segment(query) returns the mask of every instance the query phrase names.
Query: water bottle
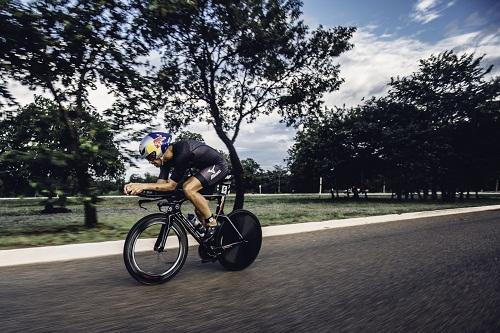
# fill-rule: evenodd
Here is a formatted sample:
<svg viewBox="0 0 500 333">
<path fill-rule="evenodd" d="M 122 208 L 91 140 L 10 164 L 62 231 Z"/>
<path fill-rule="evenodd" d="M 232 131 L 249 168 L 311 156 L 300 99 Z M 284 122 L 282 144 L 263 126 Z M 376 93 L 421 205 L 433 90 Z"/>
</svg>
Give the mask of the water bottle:
<svg viewBox="0 0 500 333">
<path fill-rule="evenodd" d="M 194 214 L 188 214 L 187 218 L 194 227 L 197 232 L 201 235 L 202 235 L 205 233 L 205 229 L 203 225 Z"/>
</svg>

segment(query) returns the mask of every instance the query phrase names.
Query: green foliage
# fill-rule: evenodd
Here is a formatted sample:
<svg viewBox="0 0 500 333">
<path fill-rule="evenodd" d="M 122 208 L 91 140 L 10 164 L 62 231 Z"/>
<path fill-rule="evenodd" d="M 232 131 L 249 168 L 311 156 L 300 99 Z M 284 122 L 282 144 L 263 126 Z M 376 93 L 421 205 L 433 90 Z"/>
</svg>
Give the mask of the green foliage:
<svg viewBox="0 0 500 333">
<path fill-rule="evenodd" d="M 57 161 L 65 161 L 70 169 L 75 171 L 75 184 L 79 193 L 86 195 L 95 195 L 91 186 L 92 176 L 86 163 L 91 156 L 99 156 L 98 147 L 75 126 L 88 120 L 88 116 L 93 108 L 88 99 L 89 89 L 97 89 L 97 82 L 102 83 L 118 100 L 121 110 L 143 109 L 143 95 L 139 93 L 148 83 L 139 72 L 140 66 L 145 64 L 137 60 L 146 55 L 148 51 L 132 24 L 137 12 L 126 2 L 115 0 L 106 1 L 96 0 L 83 1 L 63 0 L 34 1 L 8 0 L 3 2 L 0 8 L 0 21 L 2 25 L 2 35 L 0 39 L 0 93 L 7 103 L 14 103 L 6 88 L 7 78 L 34 89 L 38 88 L 51 93 L 58 107 L 56 112 L 64 125 L 67 152 L 71 155 L 72 159 L 57 157 Z M 85 222 L 87 226 L 95 226 L 97 222 L 94 207 L 85 201 Z M 123 114 L 118 112 L 116 105 L 107 114 L 108 119 L 115 125 Z M 101 167 L 102 163 L 95 163 L 96 172 L 104 172 L 113 165 Z M 123 137 L 117 139 L 128 141 Z"/>
<path fill-rule="evenodd" d="M 413 120 L 407 124 L 408 131 L 416 137 L 408 145 L 407 149 L 415 161 L 415 169 L 421 169 L 415 174 L 426 179 L 430 187 L 438 187 L 447 195 L 454 196 L 455 190 L 477 190 L 483 187 L 487 178 L 498 174 L 500 170 L 500 156 L 498 155 L 500 139 L 500 112 L 498 100 L 500 93 L 500 80 L 499 76 L 486 81 L 486 76 L 490 73 L 492 66 L 485 68 L 481 66 L 483 56 L 475 58 L 473 54 L 456 55 L 453 51 L 448 51 L 421 61 L 419 71 L 408 77 L 392 79 L 389 97 L 392 102 L 410 106 L 415 109 Z"/>
<path fill-rule="evenodd" d="M 260 183 L 262 186 L 262 193 L 289 193 L 295 191 L 292 187 L 290 175 L 287 168 L 275 165 L 272 170 L 267 170 L 260 175 Z"/>
<path fill-rule="evenodd" d="M 177 135 L 176 140 L 177 142 L 180 141 L 189 139 L 199 141 L 204 143 L 205 142 L 201 134 L 188 131 L 182 131 Z"/>
<path fill-rule="evenodd" d="M 260 191 L 263 193 L 287 193 L 292 191 L 289 171 L 285 168 L 277 165 L 276 164 L 272 170 L 263 170 L 258 163 L 251 158 L 243 159 L 242 161 L 245 189 L 246 193 L 259 193 Z"/>
<path fill-rule="evenodd" d="M 70 150 L 75 152 L 81 149 L 83 153 L 96 148 L 79 139 L 76 129 L 71 127 L 70 118 L 83 118 L 87 110 L 94 109 L 88 99 L 89 90 L 97 88 L 97 82 L 102 84 L 116 97 L 121 108 L 113 107 L 106 113 L 113 130 L 120 128 L 120 121 L 125 122 L 130 120 L 120 118 L 119 111 L 125 110 L 129 114 L 135 114 L 130 110 L 139 109 L 144 105 L 141 101 L 144 96 L 138 93 L 149 83 L 138 70 L 144 64 L 138 60 L 141 56 L 146 55 L 148 51 L 132 26 L 135 13 L 127 2 L 117 1 L 78 1 L 64 0 L 62 1 L 7 1 L 0 9 L 0 20 L 2 24 L 2 36 L 0 40 L 0 72 L 2 79 L 10 78 L 33 89 L 40 88 L 51 93 L 58 105 L 61 118 L 65 121 Z M 79 176 L 81 192 L 87 192 L 88 182 L 83 172 Z M 118 137 L 119 143 L 125 143 L 129 138 Z M 6 83 L 0 80 L 0 87 L 6 88 Z M 70 115 L 64 109 L 73 110 Z"/>
<path fill-rule="evenodd" d="M 243 169 L 243 176 L 245 187 L 245 192 L 251 192 L 258 193 L 259 189 L 259 185 L 261 185 L 261 181 L 263 170 L 257 162 L 251 158 L 248 158 L 241 161 Z"/>
<path fill-rule="evenodd" d="M 146 173 L 143 178 L 141 176 L 136 174 L 132 174 L 130 177 L 129 182 L 136 183 L 156 183 L 158 179 L 158 177 L 149 173 Z"/>
<path fill-rule="evenodd" d="M 0 20 L 2 24 L 2 38 L 0 38 L 0 73 L 20 82 L 32 88 L 43 88 L 53 93 L 57 102 L 69 102 L 80 108 L 88 104 L 88 89 L 95 89 L 98 80 L 119 97 L 133 95 L 134 89 L 143 84 L 135 68 L 139 63 L 136 59 L 146 51 L 139 39 L 132 33 L 130 25 L 134 15 L 125 1 L 88 1 L 52 0 L 50 1 L 6 1 L 0 9 Z"/>
<path fill-rule="evenodd" d="M 320 122 L 312 123 L 297 133 L 296 142 L 289 151 L 288 165 L 292 174 L 293 184 L 293 188 L 299 192 L 314 192 L 318 191 L 319 178 L 323 177 L 326 183 L 333 185 L 335 181 L 338 186 L 348 183 L 352 180 L 354 174 L 352 172 L 351 160 L 356 157 L 356 151 L 357 147 L 353 141 L 352 133 L 347 126 L 348 118 L 343 110 L 338 110 L 326 114 Z M 341 178 L 339 172 L 343 170 L 349 171 L 343 173 Z M 333 177 L 337 173 L 340 177 Z"/>
<path fill-rule="evenodd" d="M 423 190 L 425 196 L 429 190 L 443 192 L 445 198 L 452 199 L 457 191 L 479 190 L 495 179 L 500 171 L 500 111 L 498 99 L 500 95 L 500 78 L 496 77 L 489 80 L 485 78 L 492 68 L 481 68 L 482 57 L 467 54 L 459 56 L 450 51 L 420 61 L 420 70 L 407 77 L 391 79 L 389 94 L 381 98 L 368 100 L 365 104 L 351 109 L 337 110 L 326 116 L 321 123 L 311 124 L 297 134 L 297 142 L 290 151 L 289 165 L 297 184 L 304 184 L 302 189 L 308 191 L 307 181 L 323 176 L 332 187 L 344 189 L 352 187 L 369 188 L 380 191 L 384 181 L 399 197 L 405 193 Z"/>
<path fill-rule="evenodd" d="M 45 98 L 36 97 L 35 102 L 19 109 L 16 114 L 0 123 L 2 134 L 0 138 L 0 162 L 2 169 L 10 172 L 0 174 L 4 187 L 4 195 L 15 194 L 25 194 L 26 185 L 19 187 L 15 184 L 29 184 L 33 191 L 42 194 L 52 196 L 56 194 L 58 190 L 68 193 L 75 193 L 76 170 L 72 167 L 72 163 L 77 157 L 70 151 L 66 129 L 65 125 L 59 117 L 57 104 Z M 82 112 L 80 118 L 72 119 L 72 126 L 78 129 L 80 141 L 80 154 L 77 159 L 85 166 L 87 173 L 96 177 L 112 179 L 120 176 L 124 171 L 124 164 L 118 148 L 113 141 L 113 136 L 108 127 L 96 114 Z M 68 113 L 74 112 L 68 109 Z"/>
<path fill-rule="evenodd" d="M 140 8 L 145 29 L 144 36 L 150 43 L 161 47 L 165 64 L 159 70 L 158 77 L 162 90 L 169 124 L 173 126 L 197 119 L 204 119 L 227 131 L 233 131 L 232 142 L 237 138 L 239 126 L 243 120 L 252 121 L 261 113 L 280 112 L 286 121 L 291 124 L 303 121 L 307 117 L 317 118 L 323 93 L 336 90 L 342 81 L 339 77 L 339 69 L 334 59 L 353 45 L 348 43 L 355 28 L 338 27 L 331 29 L 319 28 L 312 32 L 300 19 L 300 1 L 245 1 L 236 3 L 215 1 L 150 1 L 148 5 L 144 5 Z"/>
</svg>

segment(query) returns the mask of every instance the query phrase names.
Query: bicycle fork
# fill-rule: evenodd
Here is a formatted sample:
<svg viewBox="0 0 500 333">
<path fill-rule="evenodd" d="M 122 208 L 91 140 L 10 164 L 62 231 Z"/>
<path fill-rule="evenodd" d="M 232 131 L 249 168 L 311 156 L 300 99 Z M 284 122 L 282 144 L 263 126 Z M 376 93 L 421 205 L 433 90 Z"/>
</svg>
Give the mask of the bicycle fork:
<svg viewBox="0 0 500 333">
<path fill-rule="evenodd" d="M 161 229 L 154 246 L 154 251 L 159 253 L 164 251 L 166 244 L 167 239 L 171 226 L 171 216 L 168 216 L 168 220 L 166 224 L 162 224 Z"/>
</svg>

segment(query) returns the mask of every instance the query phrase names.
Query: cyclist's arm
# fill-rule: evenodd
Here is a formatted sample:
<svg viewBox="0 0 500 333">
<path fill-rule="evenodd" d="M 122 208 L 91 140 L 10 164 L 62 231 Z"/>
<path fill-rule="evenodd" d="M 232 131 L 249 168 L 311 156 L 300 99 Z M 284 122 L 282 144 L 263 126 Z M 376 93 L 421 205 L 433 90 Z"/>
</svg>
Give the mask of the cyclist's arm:
<svg viewBox="0 0 500 333">
<path fill-rule="evenodd" d="M 141 193 L 146 190 L 166 192 L 175 190 L 177 186 L 177 182 L 170 179 L 168 180 L 162 180 L 161 182 L 153 183 L 130 183 L 125 185 L 124 189 L 124 193 L 131 195 L 136 195 Z"/>
<path fill-rule="evenodd" d="M 166 192 L 175 190 L 177 186 L 177 182 L 176 182 L 171 179 L 166 180 L 164 179 L 158 179 L 157 183 L 149 183 L 143 184 L 147 186 L 142 190 L 164 191 Z"/>
</svg>

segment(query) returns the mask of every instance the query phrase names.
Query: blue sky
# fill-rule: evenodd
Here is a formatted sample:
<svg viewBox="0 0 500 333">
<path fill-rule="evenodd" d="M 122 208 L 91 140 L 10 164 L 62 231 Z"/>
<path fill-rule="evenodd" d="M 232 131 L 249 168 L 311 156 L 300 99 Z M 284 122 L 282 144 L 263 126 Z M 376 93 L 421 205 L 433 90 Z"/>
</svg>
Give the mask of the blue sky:
<svg viewBox="0 0 500 333">
<path fill-rule="evenodd" d="M 491 64 L 496 65 L 491 75 L 500 75 L 500 1 L 480 0 L 415 0 L 411 1 L 397 0 L 374 1 L 364 0 L 353 1 L 343 0 L 305 0 L 303 8 L 303 20 L 313 28 L 321 24 L 326 27 L 342 25 L 357 26 L 357 31 L 353 37 L 354 48 L 338 57 L 342 76 L 345 80 L 338 91 L 325 96 L 325 102 L 330 107 L 343 105 L 352 106 L 362 103 L 362 99 L 385 94 L 390 77 L 408 75 L 418 69 L 418 60 L 451 49 L 458 53 L 474 52 L 478 55 L 487 54 L 483 61 L 484 66 Z M 279 123 L 279 117 L 274 114 L 259 118 L 255 123 L 243 125 L 235 145 L 241 159 L 252 157 L 265 169 L 271 169 L 275 165 L 285 165 L 284 160 L 287 156 L 287 151 L 293 144 L 296 131 Z M 207 143 L 216 148 L 226 150 L 211 126 L 204 124 L 193 124 L 187 129 L 202 134 Z M 113 99 L 102 85 L 98 85 L 98 89 L 90 92 L 90 100 L 100 111 L 112 105 Z M 33 92 L 12 83 L 11 90 L 22 104 L 33 101 Z M 146 172 L 157 173 L 154 167 L 142 163 L 139 169 L 129 169 L 127 175 Z"/>
<path fill-rule="evenodd" d="M 406 36 L 414 37 L 427 42 L 435 42 L 454 34 L 494 28 L 498 28 L 498 23 L 500 19 L 500 2 L 485 0 L 452 0 L 438 1 L 434 0 L 416 1 L 393 0 L 375 1 L 363 0 L 351 1 L 305 0 L 303 9 L 306 19 L 310 24 L 337 25 L 350 25 L 360 27 L 375 26 L 374 33 L 381 36 L 385 35 L 395 38 Z"/>
</svg>

